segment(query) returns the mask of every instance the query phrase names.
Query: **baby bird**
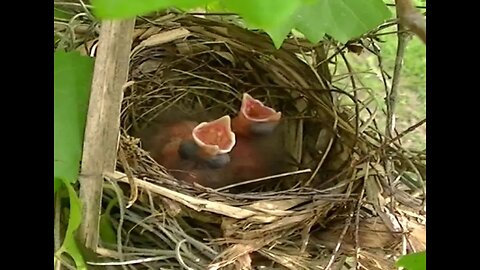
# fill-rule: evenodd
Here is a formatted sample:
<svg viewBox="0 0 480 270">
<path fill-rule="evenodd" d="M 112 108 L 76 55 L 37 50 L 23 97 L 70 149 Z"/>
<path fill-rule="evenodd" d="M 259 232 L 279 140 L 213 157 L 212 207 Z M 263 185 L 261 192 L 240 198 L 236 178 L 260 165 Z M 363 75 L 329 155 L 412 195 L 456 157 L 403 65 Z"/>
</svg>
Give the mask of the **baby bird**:
<svg viewBox="0 0 480 270">
<path fill-rule="evenodd" d="M 150 144 L 147 149 L 155 160 L 169 170 L 172 175 L 180 180 L 199 184 L 206 187 L 215 188 L 271 175 L 277 171 L 282 155 L 282 147 L 279 135 L 276 131 L 281 119 L 281 113 L 265 105 L 245 92 L 243 96 L 239 113 L 231 120 L 229 116 L 225 116 L 213 121 L 199 123 L 194 121 L 180 120 L 163 123 L 149 140 Z"/>
<path fill-rule="evenodd" d="M 281 151 L 282 147 L 279 134 L 276 129 L 281 119 L 281 113 L 265 105 L 260 101 L 245 93 L 243 95 L 241 107 L 239 113 L 232 119 L 232 129 L 236 135 L 236 144 L 230 153 L 230 161 L 224 168 L 226 179 L 224 184 L 229 184 L 268 176 L 274 174 L 278 169 L 279 161 L 282 155 Z"/>
<path fill-rule="evenodd" d="M 272 175 L 278 168 L 282 147 L 276 129 L 281 119 L 281 113 L 271 108 L 266 106 L 258 100 L 245 93 L 243 96 L 241 106 L 239 112 L 232 120 L 231 126 L 232 130 L 235 134 L 235 145 L 228 154 L 229 156 L 229 162 L 221 163 L 223 165 L 215 168 L 197 169 L 191 170 L 187 177 L 189 182 L 195 182 L 207 187 L 214 188 L 218 188 L 244 181 Z"/>
<path fill-rule="evenodd" d="M 199 123 L 194 121 L 185 120 L 175 121 L 169 121 L 158 124 L 151 134 L 145 134 L 142 139 L 144 143 L 144 147 L 155 161 L 166 168 L 173 176 L 180 180 L 195 182 L 208 186 L 208 178 L 209 170 L 215 170 L 223 167 L 230 162 L 230 157 L 228 154 L 232 149 L 236 142 L 235 134 L 231 131 L 231 118 L 227 115 L 212 121 Z"/>
<path fill-rule="evenodd" d="M 273 108 L 266 106 L 260 101 L 254 98 L 245 92 L 243 96 L 240 110 L 237 116 L 232 121 L 232 130 L 237 134 L 244 137 L 253 138 L 272 134 L 278 125 L 281 118 L 281 112 L 276 112 Z"/>
</svg>

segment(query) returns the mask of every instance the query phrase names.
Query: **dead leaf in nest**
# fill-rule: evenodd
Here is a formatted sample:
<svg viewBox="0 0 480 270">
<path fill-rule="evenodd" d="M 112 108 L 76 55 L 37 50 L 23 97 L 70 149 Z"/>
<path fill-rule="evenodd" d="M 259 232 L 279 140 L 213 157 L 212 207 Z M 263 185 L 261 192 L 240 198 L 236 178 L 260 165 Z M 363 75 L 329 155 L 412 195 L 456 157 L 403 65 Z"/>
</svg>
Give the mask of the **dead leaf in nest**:
<svg viewBox="0 0 480 270">
<path fill-rule="evenodd" d="M 285 146 L 285 150 L 292 158 L 293 162 L 284 167 L 286 170 L 293 171 L 298 170 L 299 166 L 296 164 L 300 164 L 302 159 L 302 151 L 304 147 L 303 136 L 303 120 L 284 119 L 284 137 L 283 142 Z M 283 181 L 288 181 L 287 185 L 294 187 L 296 179 L 292 178 L 293 179 L 286 179 Z"/>
<path fill-rule="evenodd" d="M 149 28 L 145 31 L 139 37 L 140 40 L 144 40 L 150 37 L 155 34 L 158 34 L 161 30 L 162 29 L 156 26 L 154 26 Z"/>
<path fill-rule="evenodd" d="M 309 219 L 314 214 L 312 213 L 306 213 L 308 214 L 303 214 L 291 216 L 280 218 L 269 224 L 262 226 L 262 228 L 258 230 L 253 230 L 248 232 L 250 235 L 250 233 L 255 235 L 260 232 L 272 232 L 283 228 L 286 227 L 298 226 L 300 228 L 299 224 L 303 224 L 304 221 Z"/>
<path fill-rule="evenodd" d="M 215 33 L 220 34 L 224 36 L 229 36 L 230 34 L 227 28 L 228 27 L 218 26 L 212 26 L 214 27 L 210 27 L 208 28 L 214 31 L 212 32 L 217 32 Z"/>
<path fill-rule="evenodd" d="M 380 177 L 384 177 L 386 176 L 384 168 L 378 163 L 367 163 L 371 167 L 367 168 L 366 169 L 365 164 L 361 164 L 355 167 L 358 169 L 356 173 L 355 179 L 360 179 L 365 177 L 368 172 L 368 174 L 369 176 L 374 175 L 379 175 Z"/>
<path fill-rule="evenodd" d="M 252 260 L 250 254 L 245 254 L 241 256 L 235 261 L 234 266 L 236 270 L 248 270 L 252 269 Z"/>
<path fill-rule="evenodd" d="M 156 46 L 173 41 L 179 39 L 181 39 L 187 37 L 190 33 L 191 32 L 184 28 L 179 28 L 163 32 L 153 35 L 147 39 L 141 42 L 141 46 L 142 45 L 146 47 Z"/>
<path fill-rule="evenodd" d="M 365 181 L 365 186 L 367 198 L 369 202 L 373 205 L 376 212 L 382 219 L 384 223 L 388 226 L 391 231 L 401 231 L 401 228 L 398 226 L 385 206 L 386 204 L 385 199 L 382 194 L 382 187 L 375 176 L 370 175 Z M 367 164 L 366 162 L 366 166 L 370 166 Z"/>
<path fill-rule="evenodd" d="M 191 48 L 189 43 L 185 42 L 178 42 L 175 44 L 177 49 L 179 53 L 179 54 L 184 55 L 189 55 L 193 53 L 192 48 Z"/>
<path fill-rule="evenodd" d="M 288 215 L 294 213 L 291 211 L 286 211 L 286 210 L 298 205 L 307 201 L 306 199 L 287 199 L 289 200 L 267 201 L 262 201 L 256 202 L 247 206 L 247 208 L 260 211 L 264 213 L 278 216 L 283 215 Z"/>
<path fill-rule="evenodd" d="M 159 67 L 160 66 L 162 61 L 161 60 L 149 59 L 140 64 L 137 70 L 144 74 L 150 73 L 156 71 Z"/>
<path fill-rule="evenodd" d="M 231 53 L 227 52 L 219 51 L 215 51 L 215 53 L 225 59 L 231 63 L 234 68 L 236 66 L 236 62 L 234 57 Z"/>
<path fill-rule="evenodd" d="M 136 40 L 137 39 L 147 31 L 149 29 L 141 28 L 143 29 L 137 28 L 135 30 L 134 28 L 133 39 L 134 40 Z"/>
<path fill-rule="evenodd" d="M 125 135 L 121 135 L 120 146 L 118 150 L 120 151 L 122 149 L 124 153 L 127 163 L 130 167 L 133 170 L 137 170 L 139 166 L 138 159 L 139 155 L 137 146 L 139 143 L 139 139 Z"/>
<path fill-rule="evenodd" d="M 410 229 L 409 239 L 412 245 L 416 252 L 423 251 L 427 250 L 426 249 L 426 228 L 424 225 L 418 224 L 414 222 L 409 222 L 408 226 Z"/>
<path fill-rule="evenodd" d="M 236 219 L 231 218 L 227 217 L 222 217 L 221 228 L 223 232 L 224 237 L 230 237 L 234 235 L 235 235 L 236 232 L 242 228 L 240 226 Z"/>
<path fill-rule="evenodd" d="M 328 154 L 330 155 L 334 155 L 335 156 L 335 160 L 328 163 L 328 167 L 327 167 L 329 170 L 338 171 L 344 166 L 346 162 L 350 160 L 352 149 L 340 143 L 335 143 L 337 144 L 333 144 L 333 146 Z M 329 143 L 330 145 L 330 140 Z"/>
<path fill-rule="evenodd" d="M 245 268 L 239 268 L 235 267 L 235 269 L 244 270 L 251 269 L 251 259 L 250 254 L 259 249 L 263 245 L 260 241 L 255 244 L 257 245 L 237 244 L 233 245 L 228 248 L 217 257 L 222 259 L 222 261 L 215 263 L 211 264 L 207 269 L 212 270 L 222 269 L 227 266 L 233 264 L 239 267 L 247 267 Z"/>
<path fill-rule="evenodd" d="M 307 257 L 303 255 L 298 255 L 296 251 L 291 251 L 286 254 L 284 252 L 286 251 L 280 252 L 264 248 L 260 250 L 259 249 L 259 253 L 266 258 L 267 258 L 288 269 L 292 270 L 305 269 L 310 269 L 306 267 L 306 259 Z"/>
<path fill-rule="evenodd" d="M 122 166 L 126 172 L 130 186 L 130 197 L 128 202 L 126 208 L 129 208 L 134 204 L 138 197 L 138 188 L 133 178 L 133 174 L 132 169 L 128 163 L 127 157 L 125 152 L 123 148 L 121 147 L 120 146 L 118 153 L 118 157 L 122 165 Z"/>
<path fill-rule="evenodd" d="M 181 213 L 182 213 L 182 209 L 179 204 L 173 201 L 163 197 L 161 197 L 162 203 L 163 207 L 164 206 L 166 211 L 169 216 L 174 217 L 175 217 Z"/>
<path fill-rule="evenodd" d="M 148 38 L 144 40 L 132 50 L 132 55 L 135 55 L 135 53 L 147 47 L 157 46 L 163 44 L 171 42 L 178 39 L 182 39 L 190 35 L 190 31 L 185 28 L 181 27 L 172 30 L 161 32 L 157 34 L 153 35 Z"/>
<path fill-rule="evenodd" d="M 382 251 L 376 253 L 363 251 L 359 253 L 359 264 L 363 266 L 362 268 L 364 269 L 375 270 L 387 270 L 391 269 L 392 270 L 397 269 L 394 264 L 394 262 L 395 261 L 386 259 L 385 256 L 386 254 Z"/>
<path fill-rule="evenodd" d="M 323 153 L 325 153 L 326 148 L 327 149 L 330 142 L 335 135 L 332 132 L 332 131 L 327 128 L 322 128 L 319 132 L 315 142 L 314 149 Z"/>
<path fill-rule="evenodd" d="M 372 218 L 360 222 L 358 230 L 358 243 L 361 248 L 388 248 L 400 240 L 392 234 L 386 225 L 385 225 L 380 218 Z M 322 240 L 327 247 L 332 248 L 336 246 L 345 225 L 343 222 L 330 225 L 326 230 L 321 232 L 317 235 L 317 239 Z M 355 225 L 352 224 L 343 238 L 343 249 L 352 250 L 355 248 Z"/>
</svg>

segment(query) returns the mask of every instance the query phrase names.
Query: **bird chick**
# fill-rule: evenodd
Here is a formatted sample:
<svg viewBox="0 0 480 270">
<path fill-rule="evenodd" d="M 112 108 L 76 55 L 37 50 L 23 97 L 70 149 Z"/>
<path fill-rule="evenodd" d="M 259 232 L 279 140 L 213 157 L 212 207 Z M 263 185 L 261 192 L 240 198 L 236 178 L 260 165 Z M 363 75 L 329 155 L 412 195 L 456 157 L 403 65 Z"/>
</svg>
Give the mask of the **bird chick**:
<svg viewBox="0 0 480 270">
<path fill-rule="evenodd" d="M 213 121 L 200 123 L 193 121 L 178 120 L 162 126 L 160 131 L 156 132 L 152 140 L 154 144 L 149 148 L 152 157 L 160 164 L 167 168 L 172 175 L 178 179 L 192 183 L 196 183 L 206 187 L 217 188 L 243 181 L 250 180 L 271 175 L 277 171 L 282 157 L 282 146 L 277 128 L 281 119 L 281 113 L 265 105 L 260 101 L 245 93 L 242 98 L 241 106 L 238 114 L 232 120 L 228 115 Z"/>
<path fill-rule="evenodd" d="M 278 125 L 282 115 L 281 112 L 277 112 L 272 108 L 265 105 L 260 101 L 254 98 L 245 92 L 243 96 L 240 110 L 237 116 L 232 121 L 232 130 L 237 134 L 244 137 L 258 137 L 272 134 Z"/>
<path fill-rule="evenodd" d="M 277 112 L 272 108 L 265 105 L 260 101 L 245 93 L 243 95 L 241 107 L 239 113 L 232 119 L 232 129 L 236 135 L 236 144 L 230 153 L 230 162 L 225 166 L 224 170 L 228 180 L 224 182 L 234 183 L 268 176 L 274 174 L 278 169 L 279 161 L 282 157 L 282 147 L 279 134 L 276 129 L 280 122 L 281 118 L 281 112 Z"/>
<path fill-rule="evenodd" d="M 187 181 L 195 178 L 189 176 L 195 170 L 214 170 L 223 167 L 230 162 L 230 157 L 228 154 L 232 149 L 236 142 L 235 135 L 231 129 L 231 118 L 227 115 L 212 121 L 199 123 L 194 121 L 185 120 L 177 121 L 171 121 L 158 124 L 153 132 L 148 136 L 144 136 L 145 147 L 155 161 L 164 167 L 178 179 Z"/>
</svg>

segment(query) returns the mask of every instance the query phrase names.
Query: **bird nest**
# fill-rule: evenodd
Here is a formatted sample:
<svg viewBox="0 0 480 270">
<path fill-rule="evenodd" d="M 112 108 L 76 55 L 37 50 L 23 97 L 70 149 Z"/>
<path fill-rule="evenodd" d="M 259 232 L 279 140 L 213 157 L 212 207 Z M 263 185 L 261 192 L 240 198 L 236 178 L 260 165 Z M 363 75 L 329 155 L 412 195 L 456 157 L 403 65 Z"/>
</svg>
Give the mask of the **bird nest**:
<svg viewBox="0 0 480 270">
<path fill-rule="evenodd" d="M 342 265 L 356 264 L 369 269 L 392 269 L 395 256 L 399 254 L 406 229 L 396 217 L 402 215 L 399 207 L 409 208 L 421 206 L 421 200 L 411 195 L 411 188 L 398 189 L 393 193 L 392 175 L 424 175 L 424 164 L 411 154 L 380 140 L 376 131 L 365 127 L 369 123 L 361 119 L 358 112 L 363 102 L 333 86 L 328 64 L 331 53 L 327 44 L 313 45 L 293 37 L 285 41 L 281 49 L 276 50 L 268 36 L 227 22 L 194 16 L 168 14 L 145 22 L 137 22 L 131 56 L 129 81 L 125 87 L 121 115 L 121 134 L 116 173 L 106 175 L 107 185 L 104 191 L 105 211 L 117 233 L 116 241 L 103 239 L 104 255 L 118 259 L 136 269 L 256 269 L 262 265 L 270 269 L 341 269 Z M 243 93 L 248 93 L 278 111 L 282 111 L 283 122 L 280 143 L 289 162 L 283 165 L 279 174 L 217 189 L 209 188 L 176 180 L 165 168 L 155 162 L 143 148 L 137 134 L 150 123 L 175 111 L 191 115 L 204 114 L 214 118 L 238 113 Z M 338 106 L 339 95 L 351 99 L 353 107 Z M 388 171 L 388 164 L 395 164 L 396 172 Z"/>
</svg>

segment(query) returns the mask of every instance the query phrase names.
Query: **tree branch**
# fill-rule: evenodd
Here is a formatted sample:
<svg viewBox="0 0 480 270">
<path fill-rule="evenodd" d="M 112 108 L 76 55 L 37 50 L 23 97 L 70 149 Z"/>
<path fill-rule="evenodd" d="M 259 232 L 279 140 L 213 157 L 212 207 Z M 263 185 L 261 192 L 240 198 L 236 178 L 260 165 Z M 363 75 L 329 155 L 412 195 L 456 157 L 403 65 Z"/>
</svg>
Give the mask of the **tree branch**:
<svg viewBox="0 0 480 270">
<path fill-rule="evenodd" d="M 82 222 L 78 231 L 82 244 L 89 250 L 94 251 L 97 247 L 99 235 L 99 223 L 101 208 L 101 202 L 103 178 L 103 173 L 114 169 L 119 130 L 119 117 L 124 85 L 127 79 L 128 72 L 129 56 L 135 21 L 134 19 L 106 21 L 102 21 L 98 51 L 96 58 L 85 131 L 80 179 L 80 197 L 83 205 Z"/>
</svg>

